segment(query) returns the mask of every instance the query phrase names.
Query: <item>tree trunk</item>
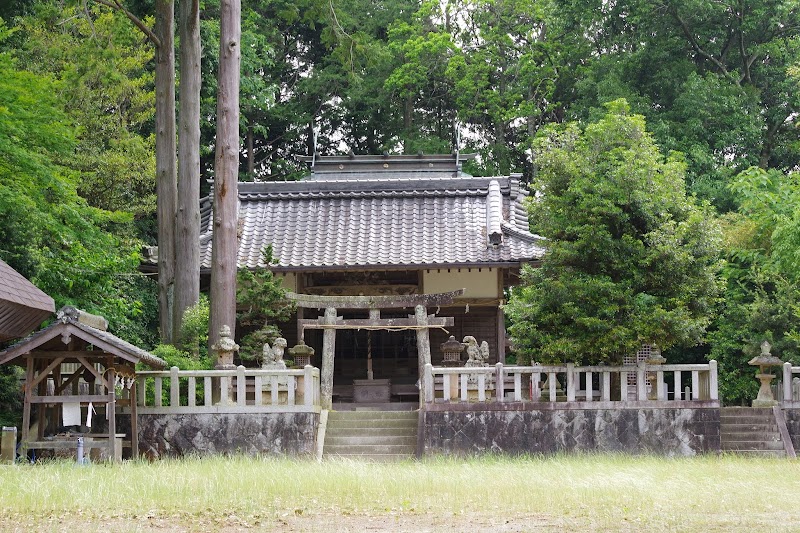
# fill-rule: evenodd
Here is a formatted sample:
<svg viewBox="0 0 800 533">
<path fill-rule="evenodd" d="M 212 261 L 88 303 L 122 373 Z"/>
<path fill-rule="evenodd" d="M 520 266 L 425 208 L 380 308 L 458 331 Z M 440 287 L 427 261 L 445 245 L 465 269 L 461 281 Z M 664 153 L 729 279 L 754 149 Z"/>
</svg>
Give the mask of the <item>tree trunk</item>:
<svg viewBox="0 0 800 533">
<path fill-rule="evenodd" d="M 172 0 L 156 0 L 155 34 L 159 41 L 156 50 L 155 84 L 156 88 L 156 183 L 158 232 L 159 316 L 160 334 L 162 342 L 168 343 L 173 341 L 172 308 L 175 277 L 175 255 L 176 181 L 175 91 L 174 20 L 174 8 Z"/>
<path fill-rule="evenodd" d="M 198 302 L 200 286 L 200 254 L 199 250 L 200 216 L 199 202 L 200 190 L 200 126 L 201 50 L 199 24 L 199 0 L 181 0 L 180 5 L 180 60 L 178 172 L 176 229 L 177 233 L 175 264 L 180 265 L 175 274 L 175 292 L 173 318 L 173 338 L 177 340 L 185 310 Z"/>
<path fill-rule="evenodd" d="M 239 111 L 241 8 L 240 0 L 222 0 L 220 6 L 220 46 L 218 82 L 214 198 L 214 222 L 213 235 L 209 343 L 213 344 L 218 341 L 221 325 L 229 325 L 231 332 L 231 338 L 235 338 L 235 299 L 238 244 L 237 240 L 239 141 Z"/>
</svg>

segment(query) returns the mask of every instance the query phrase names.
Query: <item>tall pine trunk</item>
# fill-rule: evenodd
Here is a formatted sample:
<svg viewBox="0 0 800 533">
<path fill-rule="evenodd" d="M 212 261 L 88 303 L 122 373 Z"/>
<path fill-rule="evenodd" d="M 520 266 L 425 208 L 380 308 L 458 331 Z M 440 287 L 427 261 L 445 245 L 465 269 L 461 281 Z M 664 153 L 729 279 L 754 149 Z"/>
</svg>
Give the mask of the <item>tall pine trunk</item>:
<svg viewBox="0 0 800 533">
<path fill-rule="evenodd" d="M 231 328 L 231 336 L 235 337 L 237 251 L 238 187 L 237 183 L 239 162 L 239 96 L 240 74 L 241 0 L 220 0 L 220 46 L 218 80 L 214 199 L 214 208 L 209 337 L 210 346 L 218 342 L 220 326 L 227 325 Z"/>
<path fill-rule="evenodd" d="M 199 249 L 200 217 L 199 203 L 200 183 L 200 100 L 201 78 L 201 53 L 199 9 L 199 0 L 182 0 L 179 7 L 180 47 L 179 122 L 177 209 L 177 219 L 175 227 L 177 232 L 175 287 L 173 315 L 173 338 L 178 339 L 184 311 L 198 302 L 200 286 L 200 253 Z"/>
<path fill-rule="evenodd" d="M 157 38 L 155 78 L 156 92 L 156 178 L 158 237 L 158 293 L 160 334 L 162 342 L 173 342 L 172 306 L 175 279 L 176 211 L 176 172 L 175 89 L 174 20 L 174 6 L 172 0 L 156 0 L 156 21 L 154 32 Z"/>
</svg>

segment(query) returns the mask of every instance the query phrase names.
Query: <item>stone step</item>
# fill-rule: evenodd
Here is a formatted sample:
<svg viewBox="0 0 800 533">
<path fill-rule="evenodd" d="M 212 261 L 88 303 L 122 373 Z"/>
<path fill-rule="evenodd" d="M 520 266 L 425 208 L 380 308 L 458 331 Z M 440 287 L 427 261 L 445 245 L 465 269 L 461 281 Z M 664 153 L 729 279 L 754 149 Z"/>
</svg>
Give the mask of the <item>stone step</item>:
<svg viewBox="0 0 800 533">
<path fill-rule="evenodd" d="M 736 416 L 744 415 L 751 416 L 757 416 L 774 417 L 772 408 L 764 408 L 742 407 L 733 406 L 735 407 L 721 407 L 720 412 L 721 416 L 731 415 Z"/>
<path fill-rule="evenodd" d="M 721 438 L 723 442 L 740 441 L 755 441 L 759 440 L 774 441 L 780 441 L 781 439 L 780 435 L 777 431 L 773 432 L 740 431 L 728 429 L 723 429 L 721 432 Z"/>
<path fill-rule="evenodd" d="M 356 455 L 360 456 L 383 455 L 404 455 L 413 456 L 416 452 L 416 445 L 378 445 L 372 444 L 350 445 L 329 445 L 326 443 L 324 449 L 324 456 L 339 455 Z"/>
<path fill-rule="evenodd" d="M 366 410 L 377 411 L 406 411 L 404 412 L 417 411 L 419 408 L 419 402 L 402 402 L 380 403 L 347 403 L 335 402 L 332 407 L 334 411 L 362 411 Z"/>
<path fill-rule="evenodd" d="M 417 420 L 419 416 L 418 411 L 382 411 L 368 410 L 346 411 L 332 411 L 329 411 L 329 419 L 340 420 Z"/>
<path fill-rule="evenodd" d="M 370 436 L 380 437 L 395 436 L 414 436 L 416 439 L 417 431 L 416 425 L 412 427 L 396 426 L 392 427 L 343 427 L 337 425 L 333 427 L 328 427 L 326 431 L 326 438 L 335 436 L 358 435 L 369 437 Z"/>
<path fill-rule="evenodd" d="M 776 424 L 759 424 L 745 423 L 739 424 L 721 423 L 720 427 L 721 431 L 740 432 L 769 433 L 774 433 L 778 432 L 778 428 Z"/>
<path fill-rule="evenodd" d="M 324 457 L 338 457 L 380 461 L 410 459 L 415 458 L 417 443 L 417 428 L 419 417 L 418 411 L 355 410 L 357 411 L 330 411 L 328 415 L 327 427 L 323 453 Z"/>
<path fill-rule="evenodd" d="M 393 420 L 365 420 L 367 421 L 358 420 L 354 421 L 350 420 L 333 420 L 328 419 L 328 429 L 334 428 L 351 429 L 402 429 L 406 431 L 417 432 L 417 421 Z"/>
<path fill-rule="evenodd" d="M 737 415 L 735 414 L 728 414 L 720 413 L 719 418 L 721 420 L 727 420 L 731 421 L 738 420 L 775 420 L 775 414 L 770 413 L 763 415 L 758 414 L 754 413 L 745 413 Z"/>
<path fill-rule="evenodd" d="M 771 450 L 723 450 L 723 453 L 728 454 L 741 455 L 750 457 L 769 458 L 785 458 L 786 456 L 785 451 Z"/>
<path fill-rule="evenodd" d="M 361 446 L 370 445 L 386 447 L 391 446 L 409 446 L 416 447 L 417 441 L 416 436 L 366 436 L 356 435 L 336 436 L 326 435 L 325 448 L 340 446 Z"/>
<path fill-rule="evenodd" d="M 411 454 L 372 454 L 368 455 L 350 454 L 338 454 L 334 455 L 326 454 L 323 459 L 336 461 L 341 460 L 347 461 L 370 462 L 394 462 L 411 461 L 415 460 L 415 455 Z"/>
<path fill-rule="evenodd" d="M 769 450 L 784 451 L 784 444 L 780 441 L 766 441 L 762 440 L 748 441 L 727 441 L 723 440 L 721 443 L 721 449 L 724 451 L 733 450 L 740 451 L 763 450 Z"/>
<path fill-rule="evenodd" d="M 739 416 L 720 416 L 720 422 L 722 426 L 733 425 L 744 425 L 765 426 L 765 425 L 772 426 L 776 426 L 774 417 L 765 418 L 767 417 Z"/>
</svg>

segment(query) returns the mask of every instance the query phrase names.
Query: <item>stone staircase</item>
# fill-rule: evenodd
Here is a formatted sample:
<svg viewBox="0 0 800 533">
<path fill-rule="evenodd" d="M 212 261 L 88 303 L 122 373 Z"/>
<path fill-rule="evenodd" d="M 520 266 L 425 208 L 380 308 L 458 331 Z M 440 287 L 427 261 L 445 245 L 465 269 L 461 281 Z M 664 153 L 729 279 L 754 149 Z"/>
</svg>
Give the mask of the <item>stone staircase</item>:
<svg viewBox="0 0 800 533">
<path fill-rule="evenodd" d="M 416 456 L 418 412 L 411 411 L 354 410 L 356 411 L 329 411 L 323 450 L 323 458 L 338 457 L 379 461 L 391 461 L 412 459 Z"/>
<path fill-rule="evenodd" d="M 721 449 L 723 453 L 733 453 L 762 456 L 787 457 L 779 429 L 776 423 L 772 408 L 730 407 L 722 407 L 720 413 Z"/>
</svg>

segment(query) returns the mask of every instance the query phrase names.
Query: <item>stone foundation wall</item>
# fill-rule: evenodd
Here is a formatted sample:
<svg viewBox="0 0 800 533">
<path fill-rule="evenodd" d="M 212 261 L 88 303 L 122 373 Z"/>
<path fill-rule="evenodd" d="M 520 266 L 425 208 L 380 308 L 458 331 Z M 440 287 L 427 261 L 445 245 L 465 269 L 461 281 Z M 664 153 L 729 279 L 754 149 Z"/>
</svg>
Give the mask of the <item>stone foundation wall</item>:
<svg viewBox="0 0 800 533">
<path fill-rule="evenodd" d="M 703 453 L 714 453 L 720 451 L 720 417 L 719 408 L 686 409 L 682 408 L 636 408 L 620 409 L 524 410 L 445 410 L 427 411 L 423 413 L 421 445 L 423 454 L 467 455 L 491 452 L 505 454 L 548 454 L 560 452 L 618 452 L 675 456 L 690 456 Z"/>
<path fill-rule="evenodd" d="M 800 452 L 800 409 L 784 409 L 785 416 L 788 430 L 792 440 L 795 450 Z"/>
<path fill-rule="evenodd" d="M 152 458 L 239 453 L 251 455 L 263 454 L 267 455 L 314 456 L 319 413 L 295 413 L 233 414 L 195 414 L 165 415 L 139 414 L 139 448 L 141 456 Z"/>
</svg>

